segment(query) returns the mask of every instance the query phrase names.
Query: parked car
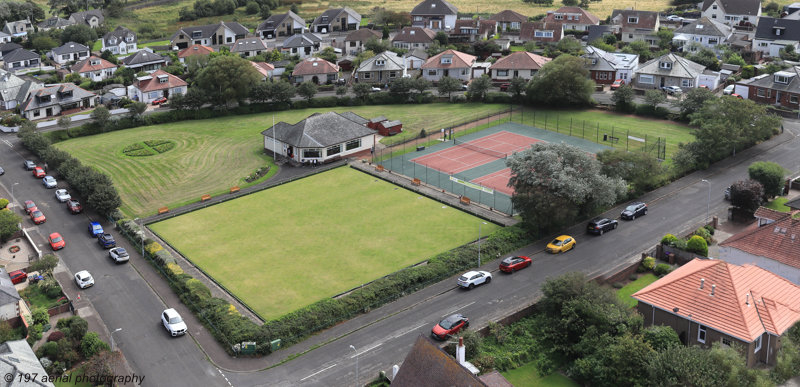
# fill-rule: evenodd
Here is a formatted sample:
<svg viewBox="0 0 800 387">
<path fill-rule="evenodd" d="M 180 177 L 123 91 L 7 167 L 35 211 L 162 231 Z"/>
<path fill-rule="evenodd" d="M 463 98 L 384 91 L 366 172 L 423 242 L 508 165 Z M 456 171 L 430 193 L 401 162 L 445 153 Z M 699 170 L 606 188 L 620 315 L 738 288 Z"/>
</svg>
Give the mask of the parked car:
<svg viewBox="0 0 800 387">
<path fill-rule="evenodd" d="M 27 273 L 23 270 L 17 270 L 9 273 L 9 274 L 12 284 L 16 284 L 24 282 L 27 278 Z"/>
<path fill-rule="evenodd" d="M 109 250 L 109 255 L 112 260 L 113 260 L 117 263 L 128 262 L 129 260 L 129 255 L 125 249 L 126 248 L 120 247 L 116 247 Z"/>
<path fill-rule="evenodd" d="M 462 89 L 463 91 L 467 91 L 468 89 L 468 84 L 462 84 Z"/>
<path fill-rule="evenodd" d="M 104 233 L 103 229 L 99 222 L 94 222 L 94 221 L 89 224 L 88 229 L 89 235 L 95 237 Z"/>
<path fill-rule="evenodd" d="M 576 244 L 576 240 L 572 237 L 567 235 L 562 235 L 557 237 L 546 246 L 546 251 L 555 254 L 565 252 L 570 250 L 574 248 Z"/>
<path fill-rule="evenodd" d="M 625 85 L 625 80 L 621 79 L 616 79 L 612 84 L 611 83 L 610 90 L 617 90 L 620 86 Z"/>
<path fill-rule="evenodd" d="M 379 87 L 377 87 L 373 86 L 372 88 L 371 86 L 371 91 L 374 92 L 379 92 L 383 90 Z"/>
<path fill-rule="evenodd" d="M 68 201 L 67 202 L 67 206 L 71 213 L 73 214 L 77 214 L 82 212 L 82 207 L 80 203 L 76 200 L 72 199 Z"/>
<path fill-rule="evenodd" d="M 51 247 L 54 251 L 57 250 L 63 249 L 65 246 L 65 241 L 61 235 L 60 234 L 56 232 L 57 233 L 51 233 L 48 238 Z"/>
<path fill-rule="evenodd" d="M 94 285 L 94 280 L 89 272 L 85 270 L 83 270 L 76 273 L 74 277 L 77 285 L 82 289 L 90 287 Z"/>
<path fill-rule="evenodd" d="M 648 209 L 646 204 L 642 202 L 633 202 L 625 208 L 622 212 L 620 216 L 623 219 L 629 220 L 633 220 L 637 217 L 639 217 L 647 214 Z"/>
<path fill-rule="evenodd" d="M 57 199 L 61 202 L 66 202 L 70 200 L 71 196 L 66 189 L 59 189 L 55 191 L 55 195 Z"/>
<path fill-rule="evenodd" d="M 509 89 L 510 85 L 510 83 L 502 83 L 499 87 L 500 91 L 507 91 Z"/>
<path fill-rule="evenodd" d="M 57 182 L 55 178 L 54 177 L 47 175 L 49 176 L 45 176 L 42 180 L 44 186 L 49 189 L 51 188 L 55 188 L 57 186 Z"/>
<path fill-rule="evenodd" d="M 682 93 L 682 89 L 678 86 L 666 86 L 662 88 L 668 95 L 677 95 Z"/>
<path fill-rule="evenodd" d="M 152 101 L 151 104 L 154 106 L 160 105 L 168 101 L 166 97 L 161 97 Z"/>
<path fill-rule="evenodd" d="M 732 96 L 732 97 L 740 99 L 744 99 L 743 98 L 741 95 L 734 93 L 730 95 Z"/>
<path fill-rule="evenodd" d="M 33 170 L 36 166 L 36 164 L 31 160 L 25 160 L 23 164 L 25 169 L 28 170 Z"/>
<path fill-rule="evenodd" d="M 515 256 L 513 257 L 508 257 L 504 259 L 500 262 L 499 269 L 504 272 L 511 273 L 529 266 L 533 263 L 530 257 L 524 256 Z"/>
<path fill-rule="evenodd" d="M 33 220 L 34 224 L 38 225 L 46 222 L 46 218 L 40 210 L 37 209 L 31 212 L 30 213 L 30 218 Z"/>
<path fill-rule="evenodd" d="M 174 337 L 186 334 L 187 328 L 185 323 L 179 314 L 175 309 L 171 308 L 163 311 L 161 317 L 162 323 L 165 328 L 170 335 Z"/>
<path fill-rule="evenodd" d="M 469 319 L 460 314 L 453 314 L 442 320 L 432 328 L 431 336 L 440 340 L 445 340 L 450 336 L 469 326 Z"/>
<path fill-rule="evenodd" d="M 724 199 L 730 201 L 731 199 L 731 186 L 728 186 L 724 191 Z"/>
<path fill-rule="evenodd" d="M 603 235 L 604 232 L 616 229 L 619 223 L 616 220 L 602 217 L 596 217 L 589 222 L 587 226 L 587 232 L 596 234 Z"/>
<path fill-rule="evenodd" d="M 106 233 L 102 233 L 104 234 L 100 234 L 97 236 L 98 242 L 98 244 L 104 248 L 111 248 L 116 247 L 116 243 L 114 238 L 112 234 Z"/>
<path fill-rule="evenodd" d="M 458 278 L 457 283 L 460 287 L 465 288 L 472 289 L 476 286 L 486 283 L 487 284 L 491 282 L 492 277 L 491 273 L 484 271 L 469 271 Z"/>
<path fill-rule="evenodd" d="M 32 175 L 37 178 L 41 178 L 45 177 L 46 174 L 43 168 L 37 166 L 33 168 L 33 170 Z"/>
<path fill-rule="evenodd" d="M 29 213 L 38 209 L 35 203 L 31 200 L 27 200 L 24 202 L 25 206 L 25 210 L 27 214 L 31 214 Z"/>
<path fill-rule="evenodd" d="M 666 17 L 666 20 L 673 22 L 680 22 L 684 20 L 684 18 L 676 15 L 670 15 Z"/>
<path fill-rule="evenodd" d="M 3 168 L 1 166 L 0 168 L 0 175 L 4 175 L 5 172 Z"/>
<path fill-rule="evenodd" d="M 726 86 L 723 90 L 723 95 L 732 95 L 735 89 L 735 85 L 733 84 Z"/>
</svg>

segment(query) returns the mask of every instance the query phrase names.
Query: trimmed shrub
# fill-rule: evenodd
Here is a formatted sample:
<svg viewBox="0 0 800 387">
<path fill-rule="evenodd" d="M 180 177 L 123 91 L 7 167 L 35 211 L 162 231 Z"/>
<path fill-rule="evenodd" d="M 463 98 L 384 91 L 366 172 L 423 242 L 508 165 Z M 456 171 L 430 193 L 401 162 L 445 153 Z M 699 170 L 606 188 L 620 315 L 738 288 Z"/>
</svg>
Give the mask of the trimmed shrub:
<svg viewBox="0 0 800 387">
<path fill-rule="evenodd" d="M 708 245 L 705 239 L 698 235 L 694 235 L 687 241 L 686 246 L 686 250 L 699 254 L 706 257 L 708 253 Z"/>
<path fill-rule="evenodd" d="M 81 341 L 81 351 L 83 355 L 87 359 L 104 350 L 110 350 L 109 346 L 99 338 L 99 335 L 95 332 L 87 332 L 84 336 Z"/>
<path fill-rule="evenodd" d="M 153 255 L 157 252 L 161 250 L 163 250 L 163 248 L 160 244 L 156 242 L 151 242 L 153 243 L 150 243 L 145 246 L 145 250 L 149 255 Z"/>
<path fill-rule="evenodd" d="M 713 236 L 715 232 L 715 230 L 713 226 L 709 224 L 710 225 L 705 225 L 704 227 L 709 233 L 709 234 Z"/>
<path fill-rule="evenodd" d="M 176 263 L 176 261 L 170 252 L 167 251 L 162 249 L 163 250 L 159 250 L 154 254 L 154 258 L 159 265 L 159 266 L 164 267 L 168 264 L 171 263 Z"/>
<path fill-rule="evenodd" d="M 654 257 L 648 256 L 642 260 L 642 265 L 646 270 L 653 270 L 655 266 L 656 259 Z"/>
<path fill-rule="evenodd" d="M 697 229 L 694 233 L 695 236 L 699 236 L 703 238 L 706 241 L 707 245 L 712 243 L 713 239 L 711 235 L 707 229 L 703 227 Z"/>
<path fill-rule="evenodd" d="M 167 272 L 171 277 L 175 278 L 179 276 L 184 273 L 184 272 L 177 263 L 168 263 L 165 268 Z"/>
<path fill-rule="evenodd" d="M 667 274 L 669 274 L 672 270 L 671 266 L 669 264 L 663 263 L 659 263 L 661 264 L 656 265 L 653 271 L 656 276 L 662 277 Z"/>
<path fill-rule="evenodd" d="M 3 209 L 7 207 L 9 203 L 9 200 L 4 198 L 0 198 L 0 209 Z"/>
<path fill-rule="evenodd" d="M 48 342 L 56 342 L 64 338 L 65 336 L 63 332 L 59 331 L 52 331 L 54 332 L 50 333 L 47 339 Z"/>
<path fill-rule="evenodd" d="M 43 325 L 48 323 L 49 321 L 49 317 L 50 317 L 46 309 L 44 308 L 36 308 L 32 310 L 32 317 L 34 324 L 41 324 Z"/>
<path fill-rule="evenodd" d="M 667 234 L 662 238 L 661 243 L 665 245 L 669 245 L 674 246 L 675 242 L 679 239 L 677 237 L 672 234 Z"/>
<path fill-rule="evenodd" d="M 613 288 L 618 289 L 620 289 L 625 286 L 620 282 L 614 282 L 612 285 Z"/>
</svg>

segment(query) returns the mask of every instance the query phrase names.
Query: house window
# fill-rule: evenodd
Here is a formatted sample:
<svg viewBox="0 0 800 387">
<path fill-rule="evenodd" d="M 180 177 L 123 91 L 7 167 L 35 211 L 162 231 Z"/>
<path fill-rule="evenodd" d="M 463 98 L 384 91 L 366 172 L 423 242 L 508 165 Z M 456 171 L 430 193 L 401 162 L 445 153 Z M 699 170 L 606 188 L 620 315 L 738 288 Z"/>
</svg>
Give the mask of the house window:
<svg viewBox="0 0 800 387">
<path fill-rule="evenodd" d="M 442 57 L 441 60 L 441 64 L 451 64 L 452 62 L 452 58 L 450 57 Z"/>
<path fill-rule="evenodd" d="M 317 158 L 321 157 L 321 154 L 319 149 L 304 149 L 303 152 L 303 157 L 306 158 Z"/>
<path fill-rule="evenodd" d="M 467 75 L 468 73 L 468 69 L 465 68 L 461 70 L 461 75 Z"/>
<path fill-rule="evenodd" d="M 544 38 L 552 38 L 553 36 L 553 31 L 541 31 L 537 30 L 534 35 L 535 37 Z"/>
<path fill-rule="evenodd" d="M 342 150 L 341 144 L 337 144 L 337 145 L 327 148 L 326 151 L 327 156 L 329 156 L 337 154 L 341 152 Z"/>
<path fill-rule="evenodd" d="M 715 4 L 713 4 L 712 7 L 713 10 L 717 10 L 718 6 Z"/>
<path fill-rule="evenodd" d="M 639 83 L 644 84 L 654 84 L 654 76 L 650 75 L 646 75 L 640 74 L 639 77 Z"/>
<path fill-rule="evenodd" d="M 606 72 L 598 72 L 598 80 L 608 80 L 608 75 L 610 75 Z"/>
<path fill-rule="evenodd" d="M 371 72 L 364 72 L 362 73 L 363 75 L 363 79 L 371 79 Z"/>
<path fill-rule="evenodd" d="M 64 54 L 66 55 L 61 55 L 61 59 L 64 60 L 69 60 L 69 55 Z"/>
<path fill-rule="evenodd" d="M 637 24 L 638 22 L 638 17 L 628 17 L 628 23 L 631 24 Z"/>
<path fill-rule="evenodd" d="M 776 74 L 774 77 L 775 82 L 778 83 L 784 84 L 788 84 L 789 80 L 789 77 L 784 76 Z"/>
<path fill-rule="evenodd" d="M 389 78 L 395 78 L 396 76 L 396 71 L 391 71 L 389 74 Z"/>
<path fill-rule="evenodd" d="M 563 20 L 563 15 L 561 14 L 555 14 L 554 17 L 555 20 Z"/>
<path fill-rule="evenodd" d="M 697 338 L 698 342 L 703 343 L 707 342 L 706 341 L 706 336 L 707 332 L 706 329 L 708 329 L 704 326 L 700 325 L 698 327 L 698 336 Z"/>
<path fill-rule="evenodd" d="M 726 346 L 730 347 L 732 345 L 732 341 L 730 338 L 724 337 L 721 339 L 721 343 Z"/>
<path fill-rule="evenodd" d="M 659 65 L 660 68 L 663 69 L 671 69 L 672 67 L 672 63 L 670 62 L 660 62 Z"/>
<path fill-rule="evenodd" d="M 148 93 L 148 98 L 151 99 L 155 99 L 159 97 L 159 92 L 155 91 L 157 92 L 152 92 Z"/>
<path fill-rule="evenodd" d="M 790 95 L 789 100 L 790 103 L 793 104 L 798 104 L 798 96 L 796 95 Z"/>
<path fill-rule="evenodd" d="M 760 97 L 765 97 L 765 89 L 762 88 L 758 88 L 757 91 L 757 96 Z"/>
<path fill-rule="evenodd" d="M 414 21 L 421 21 L 423 20 L 422 16 L 415 16 L 414 19 Z"/>
<path fill-rule="evenodd" d="M 717 17 L 717 15 L 716 14 L 712 14 L 712 19 L 716 19 Z"/>
<path fill-rule="evenodd" d="M 629 39 L 633 39 L 633 34 L 629 34 L 628 37 Z"/>
<path fill-rule="evenodd" d="M 356 47 L 356 42 L 354 41 L 350 41 L 349 44 L 350 47 Z"/>
<path fill-rule="evenodd" d="M 773 30 L 774 35 L 779 36 L 783 35 L 783 28 L 781 27 L 774 27 Z"/>
<path fill-rule="evenodd" d="M 508 76 L 508 70 L 496 70 L 496 75 L 499 76 Z"/>
<path fill-rule="evenodd" d="M 385 60 L 381 59 L 379 59 L 375 61 L 376 66 L 384 66 L 385 64 Z"/>
<path fill-rule="evenodd" d="M 511 29 L 519 29 L 521 24 L 519 23 L 521 22 L 512 22 L 511 25 Z"/>
<path fill-rule="evenodd" d="M 437 70 L 428 70 L 428 74 L 429 76 L 433 76 L 437 75 Z"/>
<path fill-rule="evenodd" d="M 754 353 L 756 353 L 761 349 L 762 343 L 762 338 L 760 335 L 755 341 L 754 343 L 755 345 Z"/>
<path fill-rule="evenodd" d="M 688 88 L 694 87 L 693 86 L 693 80 L 689 79 L 682 79 L 681 83 L 681 87 Z"/>
<path fill-rule="evenodd" d="M 361 139 L 358 139 L 354 140 L 347 142 L 345 148 L 347 149 L 345 150 L 350 150 L 355 149 L 361 147 Z"/>
<path fill-rule="evenodd" d="M 37 110 L 33 111 L 33 117 L 39 117 L 40 115 L 40 110 Z"/>
<path fill-rule="evenodd" d="M 708 38 L 708 44 L 710 45 L 714 45 L 718 44 L 718 38 Z"/>
</svg>

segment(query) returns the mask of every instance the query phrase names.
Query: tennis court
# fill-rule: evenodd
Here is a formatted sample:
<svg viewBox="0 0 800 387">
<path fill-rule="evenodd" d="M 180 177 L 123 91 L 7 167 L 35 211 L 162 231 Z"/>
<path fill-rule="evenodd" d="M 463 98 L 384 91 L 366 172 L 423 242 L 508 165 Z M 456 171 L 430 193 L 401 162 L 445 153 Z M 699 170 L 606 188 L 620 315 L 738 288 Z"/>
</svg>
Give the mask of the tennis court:
<svg viewBox="0 0 800 387">
<path fill-rule="evenodd" d="M 542 141 L 535 138 L 505 131 L 501 131 L 475 140 L 467 141 L 455 139 L 454 146 L 437 152 L 411 159 L 412 162 L 452 175 L 492 161 L 496 159 L 504 159 L 516 152 L 523 150 L 535 143 Z"/>
</svg>

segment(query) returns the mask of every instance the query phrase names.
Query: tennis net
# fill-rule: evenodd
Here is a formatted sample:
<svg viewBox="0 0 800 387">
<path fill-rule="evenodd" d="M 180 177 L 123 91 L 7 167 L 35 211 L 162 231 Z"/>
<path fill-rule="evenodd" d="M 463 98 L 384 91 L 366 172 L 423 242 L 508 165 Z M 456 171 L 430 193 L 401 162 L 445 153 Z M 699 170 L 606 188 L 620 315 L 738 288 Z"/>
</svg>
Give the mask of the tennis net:
<svg viewBox="0 0 800 387">
<path fill-rule="evenodd" d="M 499 159 L 507 159 L 507 154 L 503 152 L 493 150 L 486 148 L 481 147 L 464 142 L 454 138 L 454 145 L 462 147 L 477 152 L 485 154 Z"/>
</svg>

